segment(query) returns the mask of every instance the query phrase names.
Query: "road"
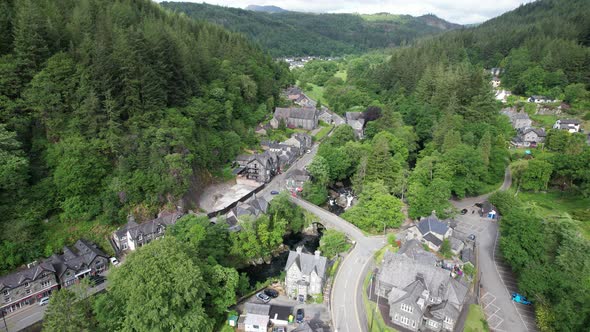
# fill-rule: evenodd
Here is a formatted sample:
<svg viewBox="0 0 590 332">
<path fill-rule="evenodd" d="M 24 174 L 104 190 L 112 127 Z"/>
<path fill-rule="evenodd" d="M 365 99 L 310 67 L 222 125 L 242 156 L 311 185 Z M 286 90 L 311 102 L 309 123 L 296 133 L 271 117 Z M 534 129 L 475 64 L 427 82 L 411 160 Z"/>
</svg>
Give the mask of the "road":
<svg viewBox="0 0 590 332">
<path fill-rule="evenodd" d="M 497 221 L 479 217 L 479 215 L 469 213 L 456 218 L 458 222 L 457 230 L 477 235 L 479 272 L 481 276 L 481 304 L 491 329 L 500 332 L 505 331 L 516 332 L 537 331 L 534 321 L 533 307 L 516 304 L 511 300 L 511 292 L 516 291 L 516 281 L 511 271 L 498 256 L 499 252 L 498 245 L 499 231 Z M 491 194 L 487 194 L 476 197 L 472 197 L 457 201 L 451 201 L 457 209 L 475 209 L 474 204 L 485 201 Z M 509 168 L 507 168 L 505 174 L 504 181 L 499 190 L 506 190 L 511 187 L 512 180 Z"/>
<path fill-rule="evenodd" d="M 35 303 L 25 308 L 19 310 L 13 313 L 6 316 L 7 331 L 12 332 L 19 331 L 36 323 L 42 320 L 46 309 L 48 305 L 41 306 Z M 107 284 L 107 279 L 105 282 L 95 287 L 88 289 L 88 295 L 92 295 L 105 289 Z M 0 331 L 5 331 L 4 322 L 0 320 Z"/>
</svg>

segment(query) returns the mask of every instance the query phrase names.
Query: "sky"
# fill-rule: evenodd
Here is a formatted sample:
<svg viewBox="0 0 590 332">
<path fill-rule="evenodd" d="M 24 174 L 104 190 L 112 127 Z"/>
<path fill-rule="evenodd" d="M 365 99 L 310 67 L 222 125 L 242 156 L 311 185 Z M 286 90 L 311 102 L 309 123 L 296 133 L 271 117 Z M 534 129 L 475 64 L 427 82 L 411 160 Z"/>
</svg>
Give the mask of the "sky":
<svg viewBox="0 0 590 332">
<path fill-rule="evenodd" d="M 355 13 L 368 14 L 382 12 L 386 12 L 394 14 L 406 14 L 417 16 L 428 14 L 432 14 L 454 23 L 465 24 L 480 23 L 516 8 L 521 4 L 530 2 L 534 0 L 291 0 L 287 1 L 275 0 L 166 0 L 168 1 L 201 2 L 231 7 L 244 8 L 249 5 L 273 5 L 289 10 L 306 12 L 329 13 Z"/>
</svg>

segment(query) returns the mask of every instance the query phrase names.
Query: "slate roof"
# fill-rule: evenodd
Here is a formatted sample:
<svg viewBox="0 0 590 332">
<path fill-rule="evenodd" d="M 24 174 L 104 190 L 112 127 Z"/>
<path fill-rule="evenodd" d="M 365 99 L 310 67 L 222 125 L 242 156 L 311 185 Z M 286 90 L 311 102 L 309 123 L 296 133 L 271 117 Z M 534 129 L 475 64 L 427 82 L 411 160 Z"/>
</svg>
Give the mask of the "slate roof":
<svg viewBox="0 0 590 332">
<path fill-rule="evenodd" d="M 12 289 L 18 287 L 25 282 L 35 280 L 45 271 L 55 272 L 54 267 L 50 263 L 46 262 L 42 262 L 34 266 L 0 277 L 0 290 L 6 288 Z"/>
<path fill-rule="evenodd" d="M 270 309 L 270 305 L 266 304 L 262 304 L 247 302 L 244 306 L 244 312 L 249 314 L 266 315 L 268 316 L 269 314 Z"/>
<path fill-rule="evenodd" d="M 290 268 L 292 264 L 297 264 L 297 265 L 304 275 L 310 275 L 315 268 L 317 275 L 323 278 L 325 274 L 327 262 L 327 257 L 321 256 L 316 259 L 315 255 L 311 254 L 303 253 L 299 253 L 296 251 L 290 251 L 285 269 L 286 271 Z"/>
<path fill-rule="evenodd" d="M 464 262 L 470 262 L 475 265 L 475 259 L 474 252 L 473 248 L 469 247 L 465 248 L 461 251 L 461 260 Z"/>
<path fill-rule="evenodd" d="M 71 247 L 64 246 L 62 255 L 53 255 L 45 261 L 53 266 L 58 276 L 61 276 L 68 268 L 76 272 L 89 268 L 97 256 L 108 258 L 108 255 L 103 252 L 97 245 L 84 239 L 79 239 L 74 245 L 74 251 Z"/>
<path fill-rule="evenodd" d="M 285 120 L 289 118 L 298 119 L 304 119 L 313 120 L 317 115 L 317 110 L 313 107 L 306 107 L 298 108 L 294 107 L 284 108 L 277 107 L 275 110 L 274 117 L 278 120 L 282 119 Z"/>
<path fill-rule="evenodd" d="M 431 233 L 429 233 L 423 236 L 423 237 L 426 241 L 430 242 L 437 247 L 440 247 L 443 241 L 438 238 Z"/>
<path fill-rule="evenodd" d="M 523 132 L 523 135 L 526 135 L 527 133 L 534 132 L 540 137 L 546 137 L 546 133 L 544 129 L 545 128 L 538 128 L 528 127 L 530 128 L 526 128 Z"/>
<path fill-rule="evenodd" d="M 563 125 L 563 124 L 567 125 L 571 124 L 575 125 L 579 125 L 580 123 L 580 121 L 575 119 L 562 119 L 558 120 L 558 122 Z"/>
<path fill-rule="evenodd" d="M 174 212 L 146 222 L 144 222 L 134 227 L 128 228 L 130 234 L 133 239 L 140 235 L 144 235 L 157 233 L 158 227 L 161 225 L 166 227 L 175 224 L 176 222 L 182 215 L 181 213 Z"/>
<path fill-rule="evenodd" d="M 418 279 L 413 282 L 404 288 L 403 290 L 405 294 L 395 300 L 391 297 L 389 297 L 389 301 L 390 305 L 394 303 L 398 303 L 408 299 L 415 303 L 420 297 L 422 293 L 426 288 L 422 280 Z M 423 308 L 420 308 L 420 305 L 415 307 L 423 313 Z M 400 293 L 396 293 L 396 295 Z"/>
<path fill-rule="evenodd" d="M 434 266 L 438 260 L 437 256 L 429 251 L 425 251 L 421 242 L 416 239 L 412 239 L 407 241 L 406 241 L 398 251 L 398 254 L 406 256 L 422 264 Z"/>
<path fill-rule="evenodd" d="M 421 219 L 417 226 L 420 232 L 424 235 L 430 233 L 434 233 L 438 234 L 442 236 L 445 235 L 449 228 L 449 227 L 446 223 L 442 222 L 438 219 L 434 213 L 426 218 Z"/>
<path fill-rule="evenodd" d="M 463 244 L 463 241 L 453 236 L 452 235 L 449 239 L 450 245 L 452 250 L 456 252 L 460 249 Z"/>
<path fill-rule="evenodd" d="M 362 112 L 346 112 L 345 114 L 346 120 L 347 122 L 351 121 L 355 121 L 362 120 L 364 121 L 363 114 Z"/>
<path fill-rule="evenodd" d="M 387 251 L 384 256 L 384 262 L 378 277 L 381 283 L 389 288 L 395 288 L 404 289 L 409 285 L 415 281 L 417 276 L 421 276 L 424 280 L 424 284 L 432 296 L 440 297 L 443 300 L 449 300 L 452 304 L 461 305 L 467 292 L 467 287 L 463 285 L 451 277 L 449 271 L 433 266 L 422 264 L 404 255 L 396 254 Z"/>
</svg>

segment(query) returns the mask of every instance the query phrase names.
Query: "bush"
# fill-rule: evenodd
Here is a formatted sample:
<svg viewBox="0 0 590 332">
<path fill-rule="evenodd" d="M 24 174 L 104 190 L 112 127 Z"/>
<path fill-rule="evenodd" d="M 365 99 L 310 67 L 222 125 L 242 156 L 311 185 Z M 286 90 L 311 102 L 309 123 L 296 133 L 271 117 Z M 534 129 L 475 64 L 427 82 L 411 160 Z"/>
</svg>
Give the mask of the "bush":
<svg viewBox="0 0 590 332">
<path fill-rule="evenodd" d="M 319 249 L 325 257 L 331 258 L 342 252 L 347 251 L 351 245 L 348 241 L 345 234 L 335 230 L 330 229 L 325 232 L 320 241 L 320 245 Z"/>
<path fill-rule="evenodd" d="M 318 184 L 314 184 L 310 182 L 306 182 L 303 189 L 302 196 L 307 200 L 313 204 L 320 206 L 324 204 L 327 200 L 328 196 L 328 192 L 325 186 Z"/>
</svg>

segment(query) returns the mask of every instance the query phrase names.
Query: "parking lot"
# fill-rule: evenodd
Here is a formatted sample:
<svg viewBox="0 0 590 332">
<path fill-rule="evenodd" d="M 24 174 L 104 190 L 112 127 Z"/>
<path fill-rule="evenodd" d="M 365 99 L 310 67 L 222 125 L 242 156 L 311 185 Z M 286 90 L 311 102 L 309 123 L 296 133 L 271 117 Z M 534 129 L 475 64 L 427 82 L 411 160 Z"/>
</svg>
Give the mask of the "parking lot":
<svg viewBox="0 0 590 332">
<path fill-rule="evenodd" d="M 308 323 L 310 327 L 314 330 L 322 328 L 324 332 L 328 332 L 331 331 L 330 326 L 331 319 L 329 310 L 326 304 L 314 304 L 300 303 L 297 301 L 289 298 L 281 293 L 277 298 L 273 298 L 266 304 L 292 308 L 292 313 L 294 317 L 296 312 L 301 307 L 304 311 L 304 322 Z M 239 312 L 243 312 L 244 304 L 248 302 L 263 304 L 265 303 L 253 295 L 238 305 L 237 308 Z M 291 331 L 297 328 L 299 324 L 294 323 L 287 326 L 287 331 Z"/>
<path fill-rule="evenodd" d="M 504 263 L 500 253 L 497 238 L 498 225 L 496 220 L 481 217 L 477 211 L 477 207 L 469 206 L 466 214 L 457 216 L 457 226 L 455 230 L 467 235 L 472 234 L 476 235 L 476 241 L 479 251 L 478 255 L 481 277 L 481 285 L 480 302 L 491 330 L 500 332 L 525 331 L 538 331 L 534 318 L 534 310 L 532 306 L 514 303 L 511 299 L 511 292 L 517 292 L 517 282 L 510 268 Z"/>
</svg>

